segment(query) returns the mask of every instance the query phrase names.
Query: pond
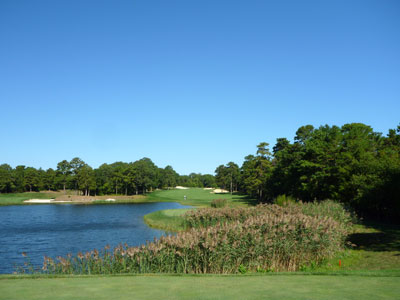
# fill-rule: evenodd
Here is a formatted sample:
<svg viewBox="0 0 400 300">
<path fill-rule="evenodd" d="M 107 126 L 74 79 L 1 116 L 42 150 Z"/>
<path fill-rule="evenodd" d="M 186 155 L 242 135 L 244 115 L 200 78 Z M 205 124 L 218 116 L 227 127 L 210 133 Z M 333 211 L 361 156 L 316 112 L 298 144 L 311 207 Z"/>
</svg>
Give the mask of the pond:
<svg viewBox="0 0 400 300">
<path fill-rule="evenodd" d="M 190 207 L 171 202 L 164 202 L 160 203 L 122 204 L 98 205 L 73 205 L 69 204 L 63 205 L 59 204 L 15 206 L 0 206 L 0 273 L 11 273 L 15 271 L 15 265 L 20 266 L 27 260 L 22 256 L 22 252 L 26 252 L 33 266 L 42 266 L 44 255 L 54 258 L 58 256 L 64 256 L 69 253 L 76 254 L 80 251 L 89 251 L 95 249 L 101 250 L 107 245 L 114 247 L 122 243 L 126 243 L 131 246 L 138 246 L 166 234 L 165 231 L 150 228 L 143 222 L 143 216 L 151 212 L 164 209 L 186 208 Z"/>
</svg>

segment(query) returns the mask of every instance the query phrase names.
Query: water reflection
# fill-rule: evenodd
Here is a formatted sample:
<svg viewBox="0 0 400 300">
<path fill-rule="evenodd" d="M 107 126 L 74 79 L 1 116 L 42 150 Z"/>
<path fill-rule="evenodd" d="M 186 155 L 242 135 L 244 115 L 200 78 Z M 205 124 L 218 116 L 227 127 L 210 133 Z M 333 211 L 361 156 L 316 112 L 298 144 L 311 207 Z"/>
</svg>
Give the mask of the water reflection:
<svg viewBox="0 0 400 300">
<path fill-rule="evenodd" d="M 21 253 L 26 252 L 34 266 L 41 266 L 44 255 L 52 257 L 64 256 L 70 253 L 75 254 L 80 251 L 87 251 L 95 249 L 102 249 L 108 243 L 112 248 L 123 242 L 131 246 L 140 245 L 159 237 L 165 233 L 164 231 L 150 228 L 143 221 L 143 216 L 151 212 L 163 209 L 185 208 L 189 207 L 176 203 L 160 203 L 126 204 L 98 205 L 41 205 L 19 206 L 0 206 L 0 273 L 13 273 L 15 265 L 22 265 L 24 261 Z"/>
</svg>

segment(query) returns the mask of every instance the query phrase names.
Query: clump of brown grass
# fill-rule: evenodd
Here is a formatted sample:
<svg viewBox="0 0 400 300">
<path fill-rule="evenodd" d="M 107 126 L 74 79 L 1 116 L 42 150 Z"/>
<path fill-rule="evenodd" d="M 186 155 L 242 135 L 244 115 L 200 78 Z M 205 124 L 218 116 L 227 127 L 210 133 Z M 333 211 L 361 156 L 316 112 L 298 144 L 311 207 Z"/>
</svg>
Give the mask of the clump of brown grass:
<svg viewBox="0 0 400 300">
<path fill-rule="evenodd" d="M 278 215 L 285 214 L 303 214 L 317 218 L 331 218 L 339 223 L 339 225 L 349 229 L 355 217 L 350 213 L 339 203 L 329 200 L 318 203 L 314 202 L 308 203 L 288 203 L 284 206 L 265 204 L 261 204 L 254 207 L 246 208 L 225 208 L 216 210 L 214 209 L 201 209 L 188 211 L 185 215 L 185 225 L 188 227 L 202 227 L 213 226 L 217 224 L 222 224 L 233 221 L 240 221 L 242 222 L 248 218 L 269 213 Z"/>
<path fill-rule="evenodd" d="M 211 207 L 216 208 L 221 208 L 226 206 L 227 204 L 227 200 L 225 199 L 213 199 L 211 203 Z"/>
</svg>

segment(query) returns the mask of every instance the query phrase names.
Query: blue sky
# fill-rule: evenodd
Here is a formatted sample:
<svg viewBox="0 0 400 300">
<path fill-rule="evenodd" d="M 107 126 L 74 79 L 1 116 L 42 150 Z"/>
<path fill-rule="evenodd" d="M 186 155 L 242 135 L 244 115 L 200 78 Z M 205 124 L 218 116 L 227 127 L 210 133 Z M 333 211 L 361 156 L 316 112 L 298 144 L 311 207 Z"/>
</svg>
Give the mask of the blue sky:
<svg viewBox="0 0 400 300">
<path fill-rule="evenodd" d="M 78 156 L 93 167 L 117 161 L 129 162 L 148 156 L 161 168 L 171 164 L 181 175 L 192 172 L 213 173 L 218 165 L 232 161 L 241 164 L 246 155 L 255 153 L 257 144 L 262 141 L 269 142 L 272 147 L 278 137 L 293 138 L 298 127 L 305 125 L 341 125 L 352 122 L 362 122 L 385 134 L 400 123 L 400 2 L 395 0 L 353 1 L 147 1 L 25 1 L 1 0 L 0 5 L 0 124 L 1 131 L 0 163 L 48 168 L 55 168 L 57 162 Z"/>
</svg>

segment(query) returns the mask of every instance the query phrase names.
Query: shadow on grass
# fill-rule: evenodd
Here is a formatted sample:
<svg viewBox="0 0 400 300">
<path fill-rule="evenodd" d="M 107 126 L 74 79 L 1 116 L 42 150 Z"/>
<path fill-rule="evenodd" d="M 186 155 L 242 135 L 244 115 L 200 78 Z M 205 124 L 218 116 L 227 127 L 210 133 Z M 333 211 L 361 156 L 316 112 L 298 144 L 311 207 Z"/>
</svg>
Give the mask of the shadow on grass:
<svg viewBox="0 0 400 300">
<path fill-rule="evenodd" d="M 238 192 L 234 193 L 233 194 L 231 202 L 237 202 L 245 204 L 252 206 L 259 204 L 259 201 L 256 199 L 252 198 L 249 196 L 245 194 L 237 193 Z"/>
<path fill-rule="evenodd" d="M 352 243 L 356 245 L 356 249 L 364 250 L 369 251 L 400 251 L 400 226 L 396 225 L 387 225 L 372 223 L 365 223 L 366 228 L 367 228 L 366 232 L 354 233 L 349 236 L 348 240 Z"/>
</svg>

